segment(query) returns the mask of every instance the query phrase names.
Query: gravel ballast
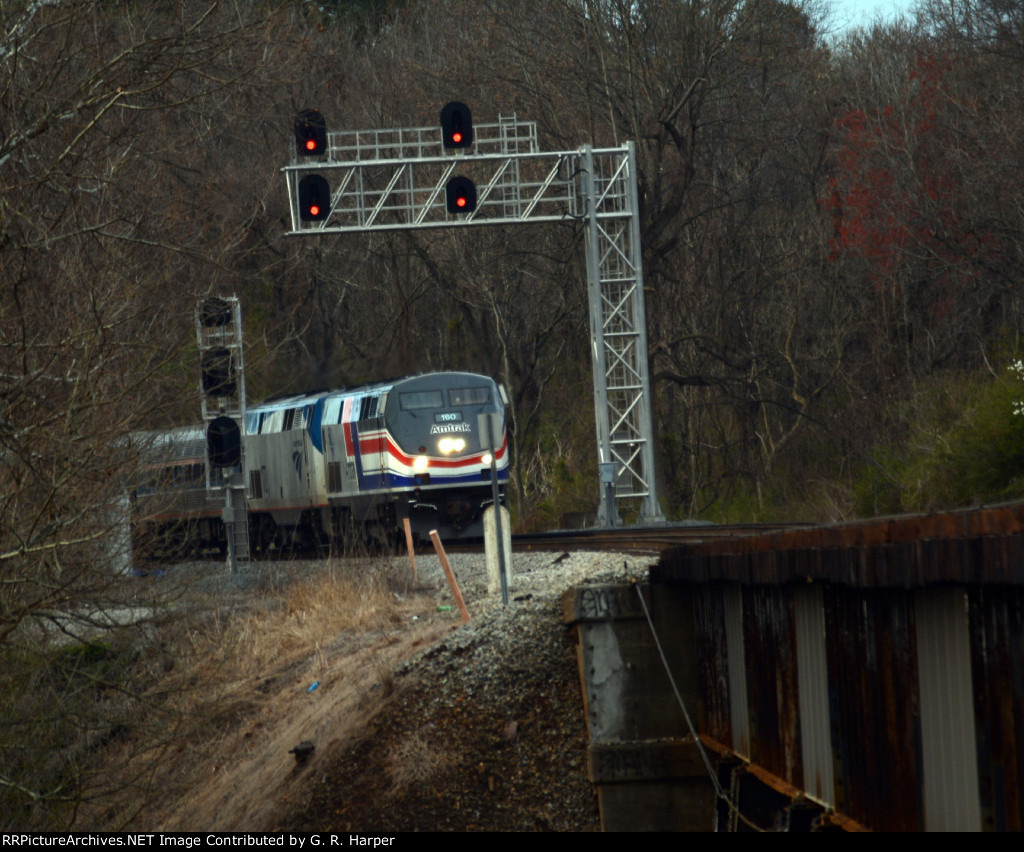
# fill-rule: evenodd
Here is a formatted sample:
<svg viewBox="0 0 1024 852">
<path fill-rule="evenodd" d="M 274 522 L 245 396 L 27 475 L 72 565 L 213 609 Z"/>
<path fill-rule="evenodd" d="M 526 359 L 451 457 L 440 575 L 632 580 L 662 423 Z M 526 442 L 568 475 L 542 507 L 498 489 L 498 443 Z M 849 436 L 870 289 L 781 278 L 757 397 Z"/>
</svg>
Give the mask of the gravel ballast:
<svg viewBox="0 0 1024 852">
<path fill-rule="evenodd" d="M 280 829 L 330 831 L 587 831 L 600 829 L 595 795 L 586 775 L 587 738 L 574 645 L 561 616 L 561 594 L 574 585 L 644 578 L 652 558 L 602 553 L 544 553 L 515 553 L 509 605 L 503 608 L 499 594 L 487 595 L 483 555 L 455 555 L 449 558 L 472 619 L 463 625 L 436 556 L 417 556 L 419 586 L 435 595 L 442 614 L 453 619 L 452 629 L 440 640 L 395 667 L 383 689 L 391 692 L 366 735 L 342 749 L 318 775 L 306 807 L 290 816 Z"/>
</svg>

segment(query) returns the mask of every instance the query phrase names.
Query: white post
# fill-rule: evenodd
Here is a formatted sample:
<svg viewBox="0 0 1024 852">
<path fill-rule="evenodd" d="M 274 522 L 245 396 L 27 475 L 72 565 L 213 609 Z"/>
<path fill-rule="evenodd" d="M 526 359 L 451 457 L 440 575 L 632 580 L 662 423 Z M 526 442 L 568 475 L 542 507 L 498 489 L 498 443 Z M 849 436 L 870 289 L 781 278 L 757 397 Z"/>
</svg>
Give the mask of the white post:
<svg viewBox="0 0 1024 852">
<path fill-rule="evenodd" d="M 507 590 L 512 587 L 512 566 L 511 527 L 508 509 L 500 505 L 501 516 L 499 525 L 495 523 L 496 517 L 493 505 L 484 510 L 483 516 L 484 528 L 485 558 L 488 582 L 488 594 L 494 594 L 501 592 L 507 596 Z M 505 584 L 501 584 L 501 573 L 504 568 Z M 499 549 L 499 530 L 500 531 L 501 545 Z M 507 605 L 507 599 L 502 601 Z"/>
</svg>

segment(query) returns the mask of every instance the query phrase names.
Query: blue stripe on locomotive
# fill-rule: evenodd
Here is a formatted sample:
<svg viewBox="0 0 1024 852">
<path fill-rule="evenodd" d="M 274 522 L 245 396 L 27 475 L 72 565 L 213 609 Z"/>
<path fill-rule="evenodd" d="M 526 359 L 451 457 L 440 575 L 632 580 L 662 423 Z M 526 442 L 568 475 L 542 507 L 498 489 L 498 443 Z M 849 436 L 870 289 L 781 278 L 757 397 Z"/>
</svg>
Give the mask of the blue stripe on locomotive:
<svg viewBox="0 0 1024 852">
<path fill-rule="evenodd" d="M 322 425 L 326 397 L 321 397 L 313 407 L 313 414 L 307 425 L 311 442 L 314 448 L 322 455 L 324 450 L 323 444 Z"/>
<path fill-rule="evenodd" d="M 416 481 L 418 475 L 414 474 L 407 476 L 389 472 L 385 472 L 382 478 L 381 474 L 363 475 L 360 470 L 359 475 L 360 489 L 394 488 L 413 488 L 423 485 Z M 433 486 L 475 484 L 483 486 L 488 485 L 490 480 L 481 479 L 479 471 L 473 473 L 442 478 L 438 473 L 431 474 L 431 480 L 429 484 Z M 499 482 L 507 482 L 509 476 L 507 467 L 497 470 Z"/>
</svg>

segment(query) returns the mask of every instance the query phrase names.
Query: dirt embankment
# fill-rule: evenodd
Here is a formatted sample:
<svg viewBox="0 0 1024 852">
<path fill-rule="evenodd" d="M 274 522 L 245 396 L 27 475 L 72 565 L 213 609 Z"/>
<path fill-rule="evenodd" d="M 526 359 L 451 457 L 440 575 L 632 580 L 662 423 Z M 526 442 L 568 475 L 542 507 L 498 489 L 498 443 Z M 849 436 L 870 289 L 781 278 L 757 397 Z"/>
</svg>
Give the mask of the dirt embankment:
<svg viewBox="0 0 1024 852">
<path fill-rule="evenodd" d="M 560 592 L 596 574 L 606 580 L 642 569 L 613 556 L 536 554 L 516 557 L 516 578 L 508 608 L 486 592 L 480 556 L 453 559 L 473 621 L 463 626 L 435 559 L 419 558 L 417 587 L 393 581 L 408 568 L 396 559 L 371 570 L 393 577 L 356 628 L 320 630 L 314 639 L 306 635 L 290 653 L 270 656 L 224 687 L 217 706 L 227 708 L 203 741 L 182 755 L 174 773 L 184 792 L 140 818 L 149 827 L 167 830 L 421 831 L 436 830 L 598 830 L 596 801 L 585 770 L 587 744 L 573 643 L 561 622 Z M 308 610 L 296 610 L 294 589 L 274 617 L 300 623 L 327 617 L 313 610 L 328 606 L 327 582 L 315 584 Z M 299 762 L 292 750 L 306 742 L 314 747 L 307 760 Z"/>
</svg>

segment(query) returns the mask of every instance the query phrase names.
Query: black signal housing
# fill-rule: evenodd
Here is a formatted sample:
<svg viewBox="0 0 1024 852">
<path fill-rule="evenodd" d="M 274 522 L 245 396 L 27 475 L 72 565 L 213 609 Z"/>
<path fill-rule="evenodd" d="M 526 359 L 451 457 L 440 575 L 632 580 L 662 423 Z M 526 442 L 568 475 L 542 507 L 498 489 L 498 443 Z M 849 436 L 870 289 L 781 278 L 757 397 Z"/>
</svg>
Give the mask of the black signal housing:
<svg viewBox="0 0 1024 852">
<path fill-rule="evenodd" d="M 474 136 L 471 110 L 464 104 L 458 101 L 448 102 L 441 111 L 440 118 L 442 133 L 442 141 L 444 149 L 463 149 L 472 147 Z"/>
</svg>

